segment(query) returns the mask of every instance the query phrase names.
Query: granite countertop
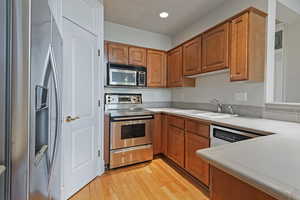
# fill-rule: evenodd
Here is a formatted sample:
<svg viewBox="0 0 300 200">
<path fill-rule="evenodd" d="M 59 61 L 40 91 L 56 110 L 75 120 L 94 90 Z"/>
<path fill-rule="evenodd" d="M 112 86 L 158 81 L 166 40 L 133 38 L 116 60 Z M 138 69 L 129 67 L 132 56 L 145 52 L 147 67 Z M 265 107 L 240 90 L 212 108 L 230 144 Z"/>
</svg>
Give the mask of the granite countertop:
<svg viewBox="0 0 300 200">
<path fill-rule="evenodd" d="M 0 165 L 0 177 L 2 174 L 2 172 L 3 174 L 6 169 L 5 166 Z"/>
<path fill-rule="evenodd" d="M 300 154 L 300 124 L 296 123 L 256 118 L 238 117 L 234 117 L 219 119 L 210 119 L 193 115 L 197 111 L 169 108 L 148 109 L 153 112 L 157 112 L 167 113 L 195 118 L 209 121 L 214 124 L 247 130 L 267 135 L 267 136 L 225 145 L 197 151 L 197 154 L 208 161 L 212 165 L 259 189 L 280 200 L 300 200 Z"/>
</svg>

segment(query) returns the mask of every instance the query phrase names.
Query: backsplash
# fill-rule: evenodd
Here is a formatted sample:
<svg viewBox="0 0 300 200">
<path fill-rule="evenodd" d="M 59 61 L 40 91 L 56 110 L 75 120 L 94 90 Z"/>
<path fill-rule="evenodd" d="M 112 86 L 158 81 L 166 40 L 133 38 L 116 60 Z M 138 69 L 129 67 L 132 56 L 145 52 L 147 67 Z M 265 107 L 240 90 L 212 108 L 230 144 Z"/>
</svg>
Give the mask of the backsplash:
<svg viewBox="0 0 300 200">
<path fill-rule="evenodd" d="M 264 109 L 263 114 L 263 118 L 277 120 L 283 121 L 296 122 L 300 123 L 300 109 L 286 109 L 277 108 L 266 106 Z"/>
<path fill-rule="evenodd" d="M 258 118 L 262 118 L 263 114 L 263 107 L 256 106 L 242 105 L 232 105 L 232 106 L 234 113 L 239 115 L 240 116 L 253 117 Z M 217 111 L 217 106 L 209 103 L 195 103 L 177 102 L 172 102 L 172 107 L 186 109 L 196 109 L 215 112 Z M 228 106 L 225 104 L 222 106 L 225 108 Z M 227 112 L 229 111 L 225 109 L 224 111 Z M 230 105 L 232 104 L 227 104 Z"/>
<path fill-rule="evenodd" d="M 172 101 L 175 102 L 203 103 L 208 103 L 214 98 L 218 99 L 221 103 L 225 104 L 242 105 L 264 107 L 264 83 L 235 82 L 230 82 L 230 77 L 229 72 L 224 72 L 219 74 L 208 75 L 196 78 L 196 88 L 176 88 L 172 89 Z"/>
<path fill-rule="evenodd" d="M 147 107 L 165 107 L 165 106 L 169 107 L 171 100 L 172 95 L 171 93 L 171 89 L 160 89 L 142 88 L 105 88 L 105 93 L 138 93 L 142 94 L 142 98 L 143 104 L 148 105 Z"/>
</svg>

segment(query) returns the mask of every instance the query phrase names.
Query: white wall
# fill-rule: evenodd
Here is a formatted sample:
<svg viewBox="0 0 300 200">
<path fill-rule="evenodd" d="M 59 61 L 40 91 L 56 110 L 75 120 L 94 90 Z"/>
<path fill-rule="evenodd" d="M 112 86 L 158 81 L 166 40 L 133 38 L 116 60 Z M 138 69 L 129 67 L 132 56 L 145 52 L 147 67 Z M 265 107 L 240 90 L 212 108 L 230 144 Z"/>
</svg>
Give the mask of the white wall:
<svg viewBox="0 0 300 200">
<path fill-rule="evenodd" d="M 225 0 L 224 3 L 215 9 L 206 16 L 201 18 L 198 22 L 192 25 L 187 28 L 182 32 L 175 35 L 172 39 L 172 46 L 176 46 L 181 43 L 185 41 L 215 25 L 242 11 L 242 10 L 247 8 L 251 6 L 259 9 L 263 11 L 267 12 L 267 0 Z"/>
<path fill-rule="evenodd" d="M 200 77 L 196 79 L 196 88 L 176 88 L 172 89 L 172 100 L 176 102 L 206 103 L 211 101 L 212 99 L 216 98 L 223 103 L 230 104 L 245 105 L 262 106 L 264 103 L 264 97 L 263 93 L 264 85 L 263 83 L 257 83 L 235 82 L 230 82 L 229 77 L 229 72 L 225 73 Z M 247 93 L 248 101 L 239 101 L 235 99 L 236 92 L 238 94 L 243 93 Z"/>
<path fill-rule="evenodd" d="M 300 103 L 299 81 L 300 72 L 299 61 L 300 39 L 299 41 L 300 27 L 300 21 L 295 22 L 297 23 L 289 24 L 287 25 L 286 40 L 287 41 L 286 48 L 287 53 L 286 54 L 287 58 L 286 61 L 287 61 L 285 65 L 286 65 L 286 102 L 299 103 Z"/>
<path fill-rule="evenodd" d="M 163 50 L 169 50 L 171 47 L 171 38 L 165 35 L 151 32 L 122 25 L 105 21 L 104 26 L 104 31 L 105 29 L 104 36 L 105 40 L 124 43 L 149 48 L 151 48 Z"/>
<path fill-rule="evenodd" d="M 171 47 L 171 38 L 165 35 L 160 34 L 146 31 L 134 28 L 105 21 L 104 26 L 104 36 L 105 40 L 124 43 L 134 45 L 150 48 L 158 49 L 163 50 L 169 50 Z M 143 96 L 143 102 L 170 102 L 172 97 L 171 93 L 171 89 L 134 89 L 112 88 L 105 88 L 105 93 L 141 93 Z"/>
<path fill-rule="evenodd" d="M 230 82 L 228 73 L 218 74 L 196 78 L 196 88 L 177 88 L 172 90 L 172 101 L 189 102 L 197 103 L 196 102 L 206 103 L 215 98 L 220 99 L 223 103 L 232 104 L 262 106 L 264 105 L 264 83 Z M 187 28 L 182 32 L 174 36 L 172 40 L 172 45 L 175 46 L 183 42 L 215 25 L 221 22 L 243 10 L 251 6 L 255 7 L 266 12 L 267 8 L 267 0 L 226 0 L 225 3 L 220 6 L 210 13 L 205 17 L 200 19 L 197 23 Z M 235 97 L 236 93 L 247 93 L 247 101 L 238 101 Z"/>
</svg>

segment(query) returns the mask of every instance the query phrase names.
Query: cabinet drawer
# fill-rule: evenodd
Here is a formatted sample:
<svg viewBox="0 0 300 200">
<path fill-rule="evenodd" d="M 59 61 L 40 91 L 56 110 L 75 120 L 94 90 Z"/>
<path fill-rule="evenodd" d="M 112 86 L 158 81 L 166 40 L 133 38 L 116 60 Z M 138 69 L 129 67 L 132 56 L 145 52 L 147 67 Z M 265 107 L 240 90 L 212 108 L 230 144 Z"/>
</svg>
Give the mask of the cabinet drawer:
<svg viewBox="0 0 300 200">
<path fill-rule="evenodd" d="M 186 131 L 199 135 L 204 137 L 209 138 L 210 130 L 210 126 L 207 124 L 203 124 L 203 123 L 191 120 L 186 120 L 185 125 Z"/>
<path fill-rule="evenodd" d="M 168 116 L 168 124 L 176 127 L 182 129 L 184 129 L 185 125 L 185 120 L 182 118 L 174 116 Z"/>
</svg>

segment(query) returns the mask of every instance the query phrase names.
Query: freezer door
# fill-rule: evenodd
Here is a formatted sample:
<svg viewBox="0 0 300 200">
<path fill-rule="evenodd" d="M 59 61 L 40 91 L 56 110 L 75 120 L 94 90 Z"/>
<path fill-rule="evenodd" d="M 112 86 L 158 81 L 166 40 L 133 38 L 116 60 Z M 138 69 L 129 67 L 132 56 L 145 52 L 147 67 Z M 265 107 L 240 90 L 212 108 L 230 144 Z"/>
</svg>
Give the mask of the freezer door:
<svg viewBox="0 0 300 200">
<path fill-rule="evenodd" d="M 47 0 L 32 0 L 31 51 L 31 108 L 30 119 L 31 123 L 30 130 L 29 156 L 30 170 L 29 182 L 30 186 L 30 191 L 29 200 L 37 199 L 42 200 L 50 199 L 56 200 L 60 199 L 60 167 L 58 167 L 60 158 L 61 115 L 61 88 L 62 44 L 62 40 L 56 31 L 57 27 L 50 12 Z"/>
</svg>

